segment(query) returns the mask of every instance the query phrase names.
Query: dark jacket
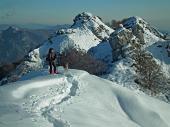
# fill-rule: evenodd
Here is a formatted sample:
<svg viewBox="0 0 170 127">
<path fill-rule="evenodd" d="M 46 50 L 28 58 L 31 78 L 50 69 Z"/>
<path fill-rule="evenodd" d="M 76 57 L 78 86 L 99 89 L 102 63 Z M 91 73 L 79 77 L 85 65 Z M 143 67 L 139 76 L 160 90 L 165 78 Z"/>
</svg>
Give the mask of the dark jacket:
<svg viewBox="0 0 170 127">
<path fill-rule="evenodd" d="M 52 52 L 50 54 L 49 52 L 46 58 L 46 62 L 47 61 L 50 63 L 56 62 L 56 53 Z"/>
</svg>

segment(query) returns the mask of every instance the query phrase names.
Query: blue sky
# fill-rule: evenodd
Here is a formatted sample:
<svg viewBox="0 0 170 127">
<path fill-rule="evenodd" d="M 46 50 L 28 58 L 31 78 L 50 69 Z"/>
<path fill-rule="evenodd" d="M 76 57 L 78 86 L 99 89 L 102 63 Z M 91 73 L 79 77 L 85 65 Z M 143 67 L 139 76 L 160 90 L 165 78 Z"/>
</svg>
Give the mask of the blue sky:
<svg viewBox="0 0 170 127">
<path fill-rule="evenodd" d="M 104 21 L 109 21 L 112 19 L 119 19 L 117 20 L 131 16 L 139 16 L 145 19 L 152 24 L 161 29 L 170 29 L 170 14 L 169 16 L 170 8 L 170 0 L 0 0 L 0 24 L 26 24 L 30 23 L 45 24 L 54 25 L 59 24 L 72 23 L 73 18 L 79 13 L 83 12 L 84 11 L 90 12 L 103 18 Z"/>
</svg>

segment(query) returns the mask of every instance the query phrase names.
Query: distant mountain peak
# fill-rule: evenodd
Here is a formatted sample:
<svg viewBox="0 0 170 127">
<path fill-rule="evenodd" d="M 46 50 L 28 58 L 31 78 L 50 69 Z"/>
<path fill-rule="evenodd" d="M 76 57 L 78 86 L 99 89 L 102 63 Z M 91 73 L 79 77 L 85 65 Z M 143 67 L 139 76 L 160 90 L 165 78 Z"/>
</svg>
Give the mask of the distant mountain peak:
<svg viewBox="0 0 170 127">
<path fill-rule="evenodd" d="M 13 33 L 16 32 L 20 30 L 18 27 L 13 26 L 9 26 L 6 30 L 3 31 L 8 32 L 12 33 L 11 32 Z"/>
<path fill-rule="evenodd" d="M 74 23 L 82 21 L 86 21 L 91 19 L 92 17 L 93 19 L 93 15 L 92 14 L 87 12 L 84 12 L 79 14 L 74 18 L 73 22 L 74 20 Z"/>
</svg>

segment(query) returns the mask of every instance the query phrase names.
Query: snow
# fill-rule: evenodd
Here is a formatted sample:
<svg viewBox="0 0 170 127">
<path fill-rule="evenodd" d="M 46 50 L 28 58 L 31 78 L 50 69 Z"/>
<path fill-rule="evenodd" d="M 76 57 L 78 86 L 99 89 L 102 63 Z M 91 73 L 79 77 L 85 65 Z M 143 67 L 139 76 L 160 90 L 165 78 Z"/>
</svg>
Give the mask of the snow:
<svg viewBox="0 0 170 127">
<path fill-rule="evenodd" d="M 130 59 L 123 59 L 121 60 L 120 60 L 116 62 L 114 62 L 112 68 L 110 69 L 110 73 L 102 77 L 104 78 L 117 83 L 118 84 L 125 87 L 136 91 L 137 90 L 140 88 L 136 86 L 139 86 L 135 83 L 134 82 L 134 78 L 135 80 L 136 73 L 133 68 L 132 66 L 131 68 L 132 63 Z"/>
<path fill-rule="evenodd" d="M 51 39 L 52 43 L 47 42 L 38 48 L 29 53 L 29 59 L 17 67 L 17 72 L 28 70 L 24 74 L 19 75 L 19 81 L 17 82 L 8 84 L 0 87 L 0 127 L 56 127 L 110 127 L 114 126 L 123 127 L 166 127 L 170 126 L 169 120 L 170 116 L 170 105 L 166 103 L 146 95 L 138 89 L 140 88 L 134 81 L 136 73 L 133 69 L 131 60 L 127 58 L 118 60 L 120 61 L 112 63 L 112 49 L 107 39 L 111 33 L 117 34 L 126 28 L 123 27 L 114 32 L 114 31 L 103 23 L 98 17 L 86 12 L 84 12 L 75 17 L 74 23 L 70 28 L 58 30 Z M 109 74 L 102 76 L 104 79 L 88 74 L 87 72 L 75 70 L 70 70 L 67 72 L 60 68 L 59 69 L 60 74 L 54 75 L 49 75 L 47 69 L 40 69 L 44 64 L 44 60 L 48 51 L 52 46 L 56 51 L 61 53 L 64 50 L 70 47 L 74 47 L 78 49 L 82 49 L 92 54 L 97 59 L 105 62 L 110 66 Z M 167 77 L 169 77 L 170 72 L 170 68 L 169 66 L 170 60 L 167 54 L 166 47 L 168 43 L 157 36 L 147 28 L 149 24 L 139 17 L 132 17 L 123 25 L 127 27 L 132 27 L 138 23 L 144 30 L 144 39 L 146 43 L 146 50 L 152 53 L 153 57 L 161 66 Z M 124 48 L 128 48 L 127 44 Z"/>
<path fill-rule="evenodd" d="M 146 45 L 147 47 L 155 43 L 155 42 L 162 41 L 164 40 L 162 39 L 160 39 L 160 38 L 156 36 L 148 30 L 145 30 L 144 37 L 144 41 L 145 39 Z"/>
<path fill-rule="evenodd" d="M 112 60 L 112 49 L 109 43 L 110 42 L 102 42 L 96 46 L 91 48 L 90 50 L 89 48 L 89 53 L 92 54 L 93 57 L 99 60 L 101 60 L 107 63 L 107 64 L 111 64 Z"/>
<path fill-rule="evenodd" d="M 169 74 L 170 76 L 170 65 L 169 67 L 170 61 L 170 57 L 168 57 L 167 47 L 169 44 L 169 42 L 167 41 L 161 41 L 157 42 L 145 49 L 150 52 L 154 58 L 161 67 L 164 73 L 167 77 L 170 77 Z"/>
<path fill-rule="evenodd" d="M 170 105 L 166 103 L 143 94 L 143 93 L 132 91 L 119 85 L 115 82 L 111 82 L 107 80 L 91 75 L 86 72 L 77 70 L 69 70 L 68 72 L 64 72 L 59 69 L 61 73 L 57 75 L 48 75 L 47 70 L 44 70 L 37 72 L 35 77 L 31 77 L 33 73 L 25 75 L 27 76 L 20 81 L 3 86 L 0 87 L 0 127 L 48 127 L 107 127 L 117 126 L 122 127 L 152 127 L 150 126 L 159 127 L 169 127 L 170 125 L 169 121 L 170 115 Z M 41 76 L 42 72 L 43 73 L 45 75 Z"/>
<path fill-rule="evenodd" d="M 99 39 L 89 30 L 85 28 L 84 29 L 78 28 L 76 28 L 74 33 L 70 34 L 55 36 L 57 37 L 52 38 L 52 42 L 54 43 L 51 44 L 48 42 L 43 45 L 40 47 L 38 49 L 40 53 L 40 58 L 44 57 L 47 53 L 50 47 L 53 47 L 57 52 L 61 52 L 65 49 L 69 48 L 70 47 L 75 47 L 86 50 L 87 52 L 91 47 L 95 46 L 100 43 L 100 39 Z"/>
</svg>

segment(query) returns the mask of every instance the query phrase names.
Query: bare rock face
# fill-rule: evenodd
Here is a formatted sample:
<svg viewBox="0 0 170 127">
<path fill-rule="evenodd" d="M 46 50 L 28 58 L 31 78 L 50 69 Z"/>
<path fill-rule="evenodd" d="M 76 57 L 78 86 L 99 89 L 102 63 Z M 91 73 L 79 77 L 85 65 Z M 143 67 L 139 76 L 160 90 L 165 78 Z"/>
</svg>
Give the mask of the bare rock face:
<svg viewBox="0 0 170 127">
<path fill-rule="evenodd" d="M 128 44 L 132 41 L 133 35 L 132 31 L 131 31 L 127 29 L 122 27 L 122 28 L 117 29 L 115 32 L 111 34 L 109 42 L 113 51 L 113 61 L 115 61 L 119 59 L 119 57 L 125 57 L 124 47 L 127 46 L 128 46 Z"/>
<path fill-rule="evenodd" d="M 123 26 L 127 29 L 132 29 L 133 34 L 138 38 L 141 40 L 141 35 L 143 35 L 144 39 L 143 39 L 144 41 L 142 42 L 146 41 L 144 42 L 149 44 L 147 45 L 152 45 L 153 43 L 161 40 L 164 39 L 164 34 L 163 34 L 157 30 L 157 29 L 152 26 L 147 22 L 143 19 L 139 17 L 135 16 L 137 17 L 131 17 L 127 19 L 123 22 Z"/>
<path fill-rule="evenodd" d="M 141 44 L 145 44 L 144 36 L 144 32 L 143 28 L 139 25 L 137 25 L 133 27 L 132 32 L 134 36 L 137 36 L 135 37 L 139 39 Z"/>
<path fill-rule="evenodd" d="M 129 51 L 129 53 L 132 48 L 133 50 L 133 43 L 135 43 L 139 44 L 144 48 L 145 48 L 152 45 L 156 42 L 161 41 L 163 41 L 163 37 L 164 35 L 157 30 L 157 29 L 153 27 L 143 19 L 139 17 L 131 17 L 121 22 L 124 24 L 120 24 L 118 29 L 110 35 L 109 41 L 113 51 L 113 61 L 115 61 L 121 59 L 121 57 L 125 57 L 127 52 L 125 51 Z"/>
</svg>

